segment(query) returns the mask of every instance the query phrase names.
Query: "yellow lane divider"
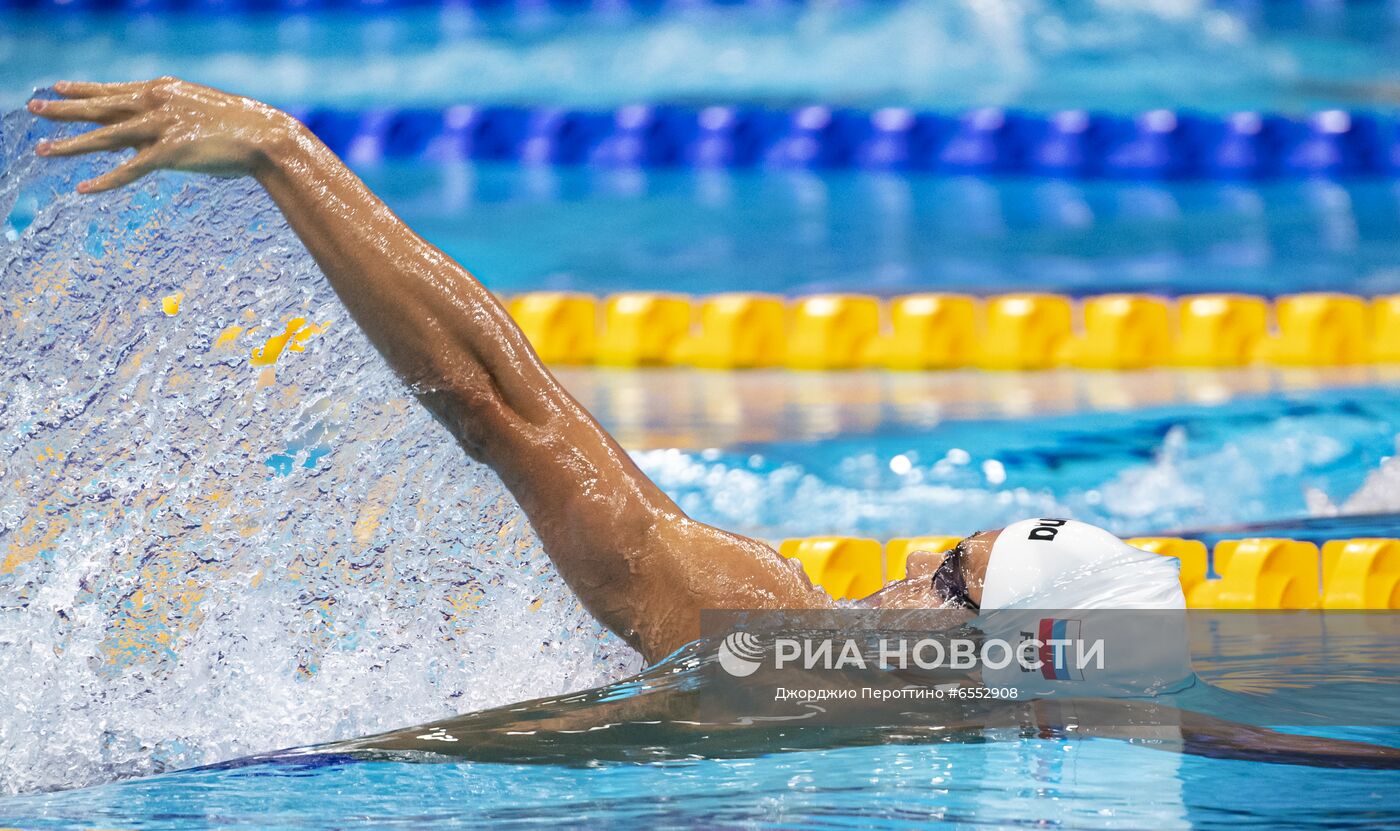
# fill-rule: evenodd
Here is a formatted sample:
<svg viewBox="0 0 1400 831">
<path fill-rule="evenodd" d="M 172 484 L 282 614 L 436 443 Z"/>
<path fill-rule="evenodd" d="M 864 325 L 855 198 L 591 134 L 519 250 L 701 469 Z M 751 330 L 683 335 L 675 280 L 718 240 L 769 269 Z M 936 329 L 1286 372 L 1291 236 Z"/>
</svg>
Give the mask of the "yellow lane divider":
<svg viewBox="0 0 1400 831">
<path fill-rule="evenodd" d="M 1003 370 L 1037 370 L 1063 366 L 1104 369 L 1132 369 L 1159 366 L 1227 367 L 1248 365 L 1321 366 L 1400 362 L 1400 295 L 1368 298 L 1331 293 L 1289 294 L 1271 302 L 1261 297 L 1232 294 L 1192 295 L 1174 299 L 1123 293 L 1076 300 L 1057 294 L 1021 293 L 980 299 L 958 294 L 924 293 L 883 300 L 859 294 L 825 294 L 787 299 L 762 293 L 735 293 L 696 298 L 670 293 L 629 292 L 602 298 L 574 292 L 534 292 L 510 298 L 508 308 L 546 363 L 630 366 L 682 365 L 721 368 L 787 367 L 792 369 L 833 370 L 873 367 L 906 371 L 972 367 Z"/>
<path fill-rule="evenodd" d="M 1372 322 L 1371 357 L 1374 362 L 1400 363 L 1400 295 L 1375 298 L 1372 302 Z"/>
<path fill-rule="evenodd" d="M 1181 583 L 1190 608 L 1278 610 L 1311 609 L 1400 610 L 1400 539 L 1366 538 L 1329 541 L 1320 550 L 1312 543 L 1288 539 L 1258 538 L 1223 541 L 1215 546 L 1213 554 L 1199 541 L 1177 538 L 1152 537 L 1126 540 L 1135 547 L 1181 560 Z M 811 580 L 837 599 L 854 599 L 869 595 L 886 583 L 905 578 L 907 558 L 915 551 L 947 552 L 961 539 L 955 536 L 931 536 L 892 539 L 883 546 L 875 539 L 829 536 L 783 540 L 778 549 L 782 556 L 798 559 Z"/>
<path fill-rule="evenodd" d="M 799 560 L 810 578 L 836 599 L 861 598 L 878 591 L 884 584 L 881 543 L 872 539 L 841 537 L 818 537 L 784 540 L 778 548 L 782 556 Z"/>
<path fill-rule="evenodd" d="M 941 535 L 890 539 L 885 547 L 885 566 L 887 583 L 904 579 L 907 575 L 906 567 L 909 556 L 916 551 L 939 553 L 950 551 L 962 538 L 954 536 Z"/>
<path fill-rule="evenodd" d="M 1354 539 L 1328 541 L 1321 549 L 1322 564 L 1323 608 L 1350 609 L 1400 608 L 1400 541 L 1389 539 Z"/>
<path fill-rule="evenodd" d="M 530 340 L 541 360 L 551 364 L 590 363 L 596 358 L 598 304 L 596 299 L 589 295 L 560 292 L 538 292 L 519 296 L 508 301 L 507 309 Z"/>
</svg>

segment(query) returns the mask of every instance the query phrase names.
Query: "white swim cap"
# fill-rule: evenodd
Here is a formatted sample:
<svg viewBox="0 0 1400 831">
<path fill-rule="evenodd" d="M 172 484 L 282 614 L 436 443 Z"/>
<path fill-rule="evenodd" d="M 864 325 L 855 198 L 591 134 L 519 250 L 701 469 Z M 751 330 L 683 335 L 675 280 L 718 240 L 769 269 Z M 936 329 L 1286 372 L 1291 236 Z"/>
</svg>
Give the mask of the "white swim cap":
<svg viewBox="0 0 1400 831">
<path fill-rule="evenodd" d="M 1060 519 L 1036 519 L 1017 522 L 1003 529 L 994 543 L 985 574 L 981 608 L 985 610 L 1012 608 L 1061 609 L 1185 609 L 1185 600 L 1180 585 L 1178 560 L 1133 548 L 1109 532 L 1083 522 Z"/>
<path fill-rule="evenodd" d="M 1185 605 L 1176 559 L 1135 549 L 1105 530 L 1074 520 L 1036 519 L 1014 523 L 1001 531 L 992 548 L 984 580 L 980 627 L 986 635 L 1026 648 L 1041 661 L 1029 669 L 1021 660 L 1004 667 L 983 669 L 983 681 L 987 686 L 1011 686 L 1030 696 L 1144 696 L 1179 689 L 1193 681 L 1186 630 Z"/>
</svg>

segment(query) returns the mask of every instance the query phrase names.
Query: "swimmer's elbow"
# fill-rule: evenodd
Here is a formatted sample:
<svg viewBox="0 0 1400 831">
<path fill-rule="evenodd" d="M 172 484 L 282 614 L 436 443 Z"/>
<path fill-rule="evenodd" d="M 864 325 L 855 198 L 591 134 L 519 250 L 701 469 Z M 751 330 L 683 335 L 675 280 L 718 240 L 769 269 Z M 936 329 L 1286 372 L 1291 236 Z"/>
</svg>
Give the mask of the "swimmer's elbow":
<svg viewBox="0 0 1400 831">
<path fill-rule="evenodd" d="M 504 409 L 504 402 L 499 390 L 489 374 L 479 369 L 459 376 L 446 385 L 452 406 L 459 416 L 469 422 L 476 422 L 488 416 L 496 414 Z"/>
<path fill-rule="evenodd" d="M 431 383 L 410 383 L 410 387 L 428 410 L 446 427 L 473 458 L 485 461 L 484 455 L 489 448 L 506 437 L 504 432 L 520 428 L 520 419 L 510 410 L 493 380 L 483 369 L 476 367 L 447 374 L 437 374 Z"/>
</svg>

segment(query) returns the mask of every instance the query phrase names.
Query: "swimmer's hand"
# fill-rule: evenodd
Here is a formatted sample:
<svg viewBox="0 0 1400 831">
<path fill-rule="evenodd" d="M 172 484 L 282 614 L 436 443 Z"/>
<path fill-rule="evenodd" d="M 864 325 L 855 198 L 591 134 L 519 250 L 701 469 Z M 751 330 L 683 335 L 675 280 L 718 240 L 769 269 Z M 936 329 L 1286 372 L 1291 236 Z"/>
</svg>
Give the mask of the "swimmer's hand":
<svg viewBox="0 0 1400 831">
<path fill-rule="evenodd" d="M 73 138 L 41 142 L 35 149 L 40 156 L 68 156 L 133 148 L 138 152 L 109 172 L 78 184 L 77 191 L 91 194 L 124 186 L 159 168 L 231 177 L 254 174 L 267 165 L 272 149 L 296 141 L 303 128 L 291 117 L 261 102 L 165 76 L 156 80 L 124 83 L 58 82 L 53 88 L 64 100 L 30 100 L 28 110 L 41 117 L 61 121 L 96 122 L 105 126 Z"/>
</svg>

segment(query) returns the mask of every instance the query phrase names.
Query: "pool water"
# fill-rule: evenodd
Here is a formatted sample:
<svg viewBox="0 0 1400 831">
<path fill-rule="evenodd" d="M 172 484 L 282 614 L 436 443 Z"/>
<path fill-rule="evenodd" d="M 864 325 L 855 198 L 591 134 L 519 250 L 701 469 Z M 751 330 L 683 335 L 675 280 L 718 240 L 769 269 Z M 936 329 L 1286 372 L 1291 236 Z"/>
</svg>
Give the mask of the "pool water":
<svg viewBox="0 0 1400 831">
<path fill-rule="evenodd" d="M 1050 825 L 1091 828 L 1398 826 L 1395 773 L 1212 760 L 1114 741 L 1051 733 L 635 763 L 525 764 L 471 761 L 416 764 L 312 756 L 191 770 L 280 748 L 334 741 L 618 681 L 641 662 L 577 607 L 496 478 L 464 457 L 389 374 L 269 205 L 247 185 L 162 175 L 124 193 L 79 201 L 68 192 L 92 162 L 37 164 L 26 150 L 44 129 L 12 112 L 0 128 L 0 369 L 7 391 L 0 403 L 0 615 L 0 826 L 145 828 L 537 825 L 818 827 Z M 911 2 L 480 17 L 426 8 L 392 16 L 315 15 L 276 19 L 0 13 L 0 104 L 16 107 L 34 86 L 68 75 L 117 80 L 172 72 L 284 103 L 362 105 L 536 100 L 605 106 L 642 99 L 1107 109 L 1389 107 L 1400 83 L 1393 5 L 1160 2 L 1027 3 Z M 986 375 L 625 373 L 580 369 L 562 375 L 651 475 L 694 516 L 752 535 L 961 533 L 1041 513 L 1073 514 L 1130 534 L 1188 529 L 1214 540 L 1242 522 L 1305 538 L 1400 534 L 1397 378 L 1387 371 Z M 1389 181 L 1136 185 L 855 174 L 622 172 L 393 164 L 362 170 L 394 209 L 496 289 L 858 291 L 1252 291 L 1400 292 L 1400 191 Z M 247 353 L 294 313 L 331 325 L 272 370 L 249 367 Z M 1270 652 L 1230 676 L 1283 687 L 1292 668 Z M 1349 727 L 1331 734 L 1397 745 L 1394 729 Z M 185 292 L 179 316 L 160 314 L 160 297 Z M 1203 678 L 1228 685 L 1227 673 L 1203 664 Z M 233 347 L 211 346 L 234 326 Z"/>
<path fill-rule="evenodd" d="M 919 427 L 886 423 L 867 433 L 853 431 L 815 439 L 750 442 L 723 448 L 669 448 L 636 452 L 641 467 L 697 519 L 769 539 L 826 534 L 868 536 L 883 539 L 914 534 L 965 535 L 984 528 L 1001 527 L 1029 515 L 1074 516 L 1131 537 L 1235 523 L 1274 521 L 1344 508 L 1374 472 L 1394 456 L 1400 427 L 1400 400 L 1393 385 L 1241 398 L 1224 404 L 1142 408 L 1123 412 L 1081 412 L 1021 419 L 962 417 Z M 1368 505 L 1368 510 L 1400 510 L 1400 495 L 1390 503 Z"/>
<path fill-rule="evenodd" d="M 1304 291 L 1339 291 L 1369 296 L 1400 292 L 1400 184 L 1388 181 L 1239 183 L 1096 183 L 840 172 L 604 171 L 420 163 L 365 167 L 358 172 L 416 230 L 473 270 L 496 291 L 571 290 L 598 293 L 629 290 L 679 291 L 695 294 L 758 290 L 779 293 L 860 292 L 887 296 L 922 291 L 951 291 L 978 294 L 1032 290 L 1081 295 L 1124 291 L 1171 295 L 1232 290 L 1269 296 Z M 22 198 L 7 221 L 12 233 L 27 223 L 37 203 Z"/>
<path fill-rule="evenodd" d="M 599 292 L 645 289 L 693 292 L 760 290 L 791 294 L 843 290 L 890 295 L 931 289 L 984 294 L 1022 289 L 1082 294 L 1129 291 L 1169 294 L 1229 290 L 1271 295 L 1302 291 L 1344 291 L 1369 295 L 1400 291 L 1400 186 L 1391 181 L 1134 184 L 814 172 L 706 172 L 550 170 L 493 165 L 444 167 L 421 164 L 366 167 L 361 174 L 411 225 L 504 292 L 546 288 Z"/>
<path fill-rule="evenodd" d="M 592 729 L 525 728 L 535 711 L 552 720 L 697 681 L 697 667 L 684 653 L 648 672 L 641 684 L 629 682 L 585 694 L 512 706 L 499 716 L 522 725 L 521 732 L 491 739 L 488 754 L 518 760 L 476 761 L 428 753 L 380 761 L 335 750 L 302 751 L 67 792 L 13 797 L 0 803 L 0 821 L 35 828 L 63 828 L 101 822 L 142 829 L 217 827 L 543 827 L 560 824 L 610 827 L 921 827 L 938 821 L 958 827 L 1181 828 L 1387 828 L 1400 818 L 1392 797 L 1396 772 L 1243 762 L 1181 754 L 1144 737 L 1132 742 L 1089 737 L 1089 731 L 1042 721 L 1038 727 L 918 735 L 917 728 L 882 733 L 883 740 L 850 732 L 836 746 L 805 749 L 801 729 L 750 726 L 751 748 L 717 733 L 711 742 L 683 724 L 601 722 Z M 1267 638 L 1278 654 L 1252 646 L 1228 658 L 1197 660 L 1201 682 L 1181 693 L 1157 699 L 1205 710 L 1234 709 L 1244 721 L 1267 720 L 1272 695 L 1313 704 L 1349 675 L 1374 678 L 1359 700 L 1374 708 L 1389 693 L 1375 684 L 1394 682 L 1372 657 L 1330 664 L 1322 682 L 1307 659 L 1333 631 Z M 1400 738 L 1395 726 L 1291 729 L 1316 736 L 1384 744 Z M 528 762 L 533 746 L 554 757 L 574 747 L 572 763 Z M 447 746 L 452 753 L 475 757 L 469 730 L 448 728 L 464 744 Z M 663 737 L 674 727 L 690 732 L 685 750 L 677 750 Z M 613 732 L 644 736 L 650 729 L 656 739 L 614 738 Z M 1326 789 L 1327 808 L 1319 811 L 1315 789 Z M 1380 649 L 1396 651 L 1392 636 Z M 1171 730 L 1153 732 L 1170 743 Z"/>
<path fill-rule="evenodd" d="M 468 101 L 553 102 L 605 106 L 644 100 L 817 102 L 868 106 L 897 105 L 944 109 L 1002 105 L 1034 109 L 1083 108 L 1129 111 L 1158 108 L 1300 110 L 1342 105 L 1361 108 L 1394 106 L 1400 77 L 1393 3 L 1271 3 L 1192 0 L 1074 0 L 1064 3 L 1018 0 L 994 3 L 906 0 L 874 3 L 672 3 L 635 15 L 623 3 L 574 14 L 553 12 L 544 4 L 521 4 L 520 12 L 481 16 L 450 5 L 368 16 L 345 14 L 270 16 L 26 14 L 0 12 L 0 105 L 15 106 L 34 88 L 71 75 L 118 81 L 170 73 L 284 104 L 441 104 Z"/>
<path fill-rule="evenodd" d="M 913 828 L 944 822 L 954 827 L 1181 828 L 1375 828 L 1394 823 L 1394 773 L 1279 767 L 1187 757 L 1110 740 L 1006 737 L 989 743 L 847 748 L 731 759 L 651 764 L 604 763 L 587 767 L 485 763 L 408 764 L 387 762 L 338 763 L 322 767 L 275 764 L 232 770 L 181 773 L 60 794 L 13 798 L 0 805 L 0 819 L 31 828 L 87 827 L 95 823 L 141 829 L 175 829 L 195 826 L 333 828 L 401 826 L 418 828 L 604 826 L 612 828 L 752 827 Z M 1317 794 L 1327 793 L 1327 808 L 1319 809 Z"/>
</svg>

